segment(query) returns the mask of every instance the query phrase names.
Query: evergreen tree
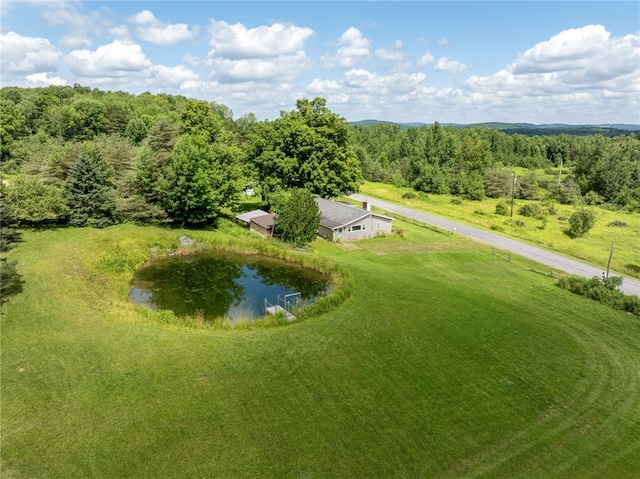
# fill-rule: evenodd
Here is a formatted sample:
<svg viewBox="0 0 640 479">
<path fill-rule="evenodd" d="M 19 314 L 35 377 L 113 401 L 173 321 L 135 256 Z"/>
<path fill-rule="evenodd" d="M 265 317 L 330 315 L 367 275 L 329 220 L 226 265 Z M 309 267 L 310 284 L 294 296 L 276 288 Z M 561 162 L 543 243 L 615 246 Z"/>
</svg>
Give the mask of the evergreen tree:
<svg viewBox="0 0 640 479">
<path fill-rule="evenodd" d="M 282 240 L 293 244 L 299 248 L 314 240 L 317 235 L 321 216 L 318 206 L 311 192 L 304 189 L 298 189 L 293 191 L 291 195 L 278 215 L 276 219 L 276 231 L 279 233 Z"/>
<path fill-rule="evenodd" d="M 71 167 L 66 185 L 66 190 L 69 197 L 69 204 L 71 211 L 69 223 L 73 226 L 83 226 L 104 227 L 115 223 L 115 190 L 111 179 L 112 171 L 96 147 L 87 149 Z"/>
<path fill-rule="evenodd" d="M 4 187 L 0 185 L 0 253 L 4 253 L 8 251 L 12 248 L 14 243 L 20 241 L 20 233 L 15 229 L 16 223 L 11 206 L 5 202 Z M 17 270 L 17 261 L 8 261 L 6 257 L 0 257 L 0 302 L 7 301 L 9 295 L 19 292 L 22 284 L 21 277 Z"/>
</svg>

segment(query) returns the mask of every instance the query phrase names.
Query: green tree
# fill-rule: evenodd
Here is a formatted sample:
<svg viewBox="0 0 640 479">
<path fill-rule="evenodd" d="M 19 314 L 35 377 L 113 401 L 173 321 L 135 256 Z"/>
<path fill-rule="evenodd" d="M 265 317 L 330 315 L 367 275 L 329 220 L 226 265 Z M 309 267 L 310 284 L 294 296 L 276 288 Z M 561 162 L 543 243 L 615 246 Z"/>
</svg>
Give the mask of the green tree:
<svg viewBox="0 0 640 479">
<path fill-rule="evenodd" d="M 238 148 L 217 144 L 210 144 L 208 136 L 196 135 L 183 135 L 175 146 L 171 160 L 165 169 L 161 187 L 163 193 L 161 204 L 174 220 L 187 224 L 202 224 L 215 221 L 221 215 L 230 213 L 229 209 L 238 199 L 243 185 L 240 174 L 241 170 L 242 152 Z"/>
<path fill-rule="evenodd" d="M 182 134 L 197 135 L 205 136 L 211 142 L 215 141 L 223 128 L 223 119 L 215 113 L 211 106 L 203 101 L 189 100 L 182 111 L 181 118 L 181 124 L 180 129 Z"/>
<path fill-rule="evenodd" d="M 296 189 L 291 194 L 281 211 L 276 218 L 276 232 L 280 234 L 281 239 L 286 242 L 291 243 L 297 247 L 301 247 L 314 240 L 317 235 L 321 216 L 318 206 L 313 195 L 310 191 L 303 189 Z"/>
<path fill-rule="evenodd" d="M 18 225 L 18 222 L 15 217 L 14 210 L 11 204 L 6 201 L 6 187 L 4 183 L 0 183 L 0 254 L 9 251 L 15 243 L 20 241 L 21 235 L 17 229 Z"/>
<path fill-rule="evenodd" d="M 265 195 L 282 188 L 305 188 L 317 195 L 328 197 L 350 192 L 356 191 L 361 174 L 359 162 L 349 142 L 350 131 L 346 120 L 329 110 L 324 99 L 316 98 L 312 100 L 303 99 L 296 102 L 297 110 L 281 114 L 281 117 L 271 123 L 263 124 L 257 129 L 250 159 L 255 166 L 258 180 Z"/>
<path fill-rule="evenodd" d="M 16 242 L 20 241 L 21 236 L 17 229 L 17 222 L 14 216 L 12 206 L 6 202 L 5 195 L 5 189 L 2 183 L 0 183 L 0 253 L 4 253 L 10 250 Z M 6 257 L 0 256 L 0 301 L 7 301 L 9 296 L 20 291 L 22 283 L 21 276 L 17 270 L 17 261 L 8 261 Z"/>
<path fill-rule="evenodd" d="M 6 201 L 13 207 L 13 216 L 19 224 L 32 224 L 58 222 L 69 216 L 69 209 L 63 189 L 53 185 L 47 185 L 37 178 L 24 175 L 19 175 L 8 185 L 6 193 Z"/>
<path fill-rule="evenodd" d="M 588 209 L 581 208 L 574 211 L 569 220 L 570 227 L 569 230 L 569 234 L 574 238 L 578 238 L 582 237 L 594 226 L 596 219 L 595 213 Z"/>
<path fill-rule="evenodd" d="M 11 158 L 12 149 L 14 142 L 27 135 L 28 132 L 24 115 L 14 103 L 8 100 L 0 100 L 0 162 L 4 162 Z"/>
<path fill-rule="evenodd" d="M 86 148 L 77 161 L 72 164 L 70 168 L 65 188 L 69 197 L 69 204 L 71 211 L 69 223 L 73 226 L 84 226 L 103 227 L 115 223 L 115 192 L 112 181 L 112 170 L 99 151 L 97 147 L 91 145 Z"/>
<path fill-rule="evenodd" d="M 148 129 L 147 125 L 143 119 L 135 117 L 129 120 L 129 121 L 125 129 L 125 136 L 130 139 L 133 143 L 137 145 L 145 139 L 147 135 Z"/>
</svg>

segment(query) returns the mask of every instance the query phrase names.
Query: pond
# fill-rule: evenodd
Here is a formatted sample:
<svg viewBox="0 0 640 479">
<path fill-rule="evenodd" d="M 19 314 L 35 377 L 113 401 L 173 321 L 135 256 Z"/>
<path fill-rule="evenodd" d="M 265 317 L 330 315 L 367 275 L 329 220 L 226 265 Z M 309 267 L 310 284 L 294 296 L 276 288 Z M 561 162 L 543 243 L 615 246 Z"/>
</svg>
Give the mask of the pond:
<svg viewBox="0 0 640 479">
<path fill-rule="evenodd" d="M 324 275 L 295 264 L 276 259 L 259 256 L 247 256 L 215 252 L 187 256 L 171 257 L 157 261 L 136 272 L 131 282 L 129 296 L 134 303 L 142 304 L 154 310 L 172 310 L 176 316 L 192 316 L 202 314 L 205 320 L 225 317 L 231 320 L 264 317 L 265 298 L 271 305 L 277 303 L 277 297 L 299 292 L 303 301 L 312 301 L 316 297 L 328 291 L 329 281 Z"/>
</svg>

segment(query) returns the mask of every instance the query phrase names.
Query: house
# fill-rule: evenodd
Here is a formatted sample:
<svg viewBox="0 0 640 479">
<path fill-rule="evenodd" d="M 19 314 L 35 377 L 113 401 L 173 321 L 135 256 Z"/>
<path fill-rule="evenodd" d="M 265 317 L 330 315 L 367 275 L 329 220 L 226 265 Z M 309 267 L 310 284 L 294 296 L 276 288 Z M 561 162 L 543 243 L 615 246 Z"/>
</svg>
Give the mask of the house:
<svg viewBox="0 0 640 479">
<path fill-rule="evenodd" d="M 273 235 L 275 223 L 274 214 L 272 213 L 268 213 L 260 216 L 255 216 L 251 218 L 249 225 L 250 230 L 258 233 L 266 237 L 272 237 Z"/>
<path fill-rule="evenodd" d="M 363 208 L 351 205 L 321 198 L 315 198 L 321 214 L 320 226 L 318 232 L 320 236 L 336 241 L 349 241 L 373 237 L 384 234 L 391 234 L 391 228 L 392 218 L 376 213 L 370 210 L 370 206 L 367 202 L 363 202 Z"/>
</svg>

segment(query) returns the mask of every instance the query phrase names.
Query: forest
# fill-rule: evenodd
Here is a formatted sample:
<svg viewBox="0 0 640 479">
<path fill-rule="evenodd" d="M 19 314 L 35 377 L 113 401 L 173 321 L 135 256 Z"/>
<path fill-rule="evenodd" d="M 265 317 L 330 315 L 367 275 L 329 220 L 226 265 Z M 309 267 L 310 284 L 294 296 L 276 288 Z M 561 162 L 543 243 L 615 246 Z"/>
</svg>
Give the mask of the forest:
<svg viewBox="0 0 640 479">
<path fill-rule="evenodd" d="M 404 129 L 395 124 L 379 123 L 368 126 L 349 125 L 346 119 L 331 111 L 323 98 L 297 100 L 295 108 L 272 121 L 260 121 L 251 113 L 238 118 L 225 105 L 165 94 L 110 92 L 77 85 L 40 88 L 5 87 L 0 90 L 0 157 L 3 181 L 1 197 L 5 226 L 86 225 L 101 227 L 120 222 L 171 223 L 194 226 L 215 224 L 218 218 L 231 215 L 243 192 L 250 189 L 260 194 L 266 208 L 277 211 L 291 190 L 301 188 L 325 198 L 356 191 L 362 179 L 412 187 L 421 192 L 458 195 L 471 200 L 487 197 L 508 197 L 513 193 L 523 199 L 537 199 L 542 186 L 556 201 L 567 204 L 597 205 L 634 212 L 640 211 L 640 133 L 612 137 L 567 135 L 537 136 L 510 134 L 490 128 L 459 128 L 437 124 Z M 540 183 L 534 169 L 557 173 L 557 181 Z M 511 167 L 526 167 L 530 172 L 517 179 Z"/>
</svg>

